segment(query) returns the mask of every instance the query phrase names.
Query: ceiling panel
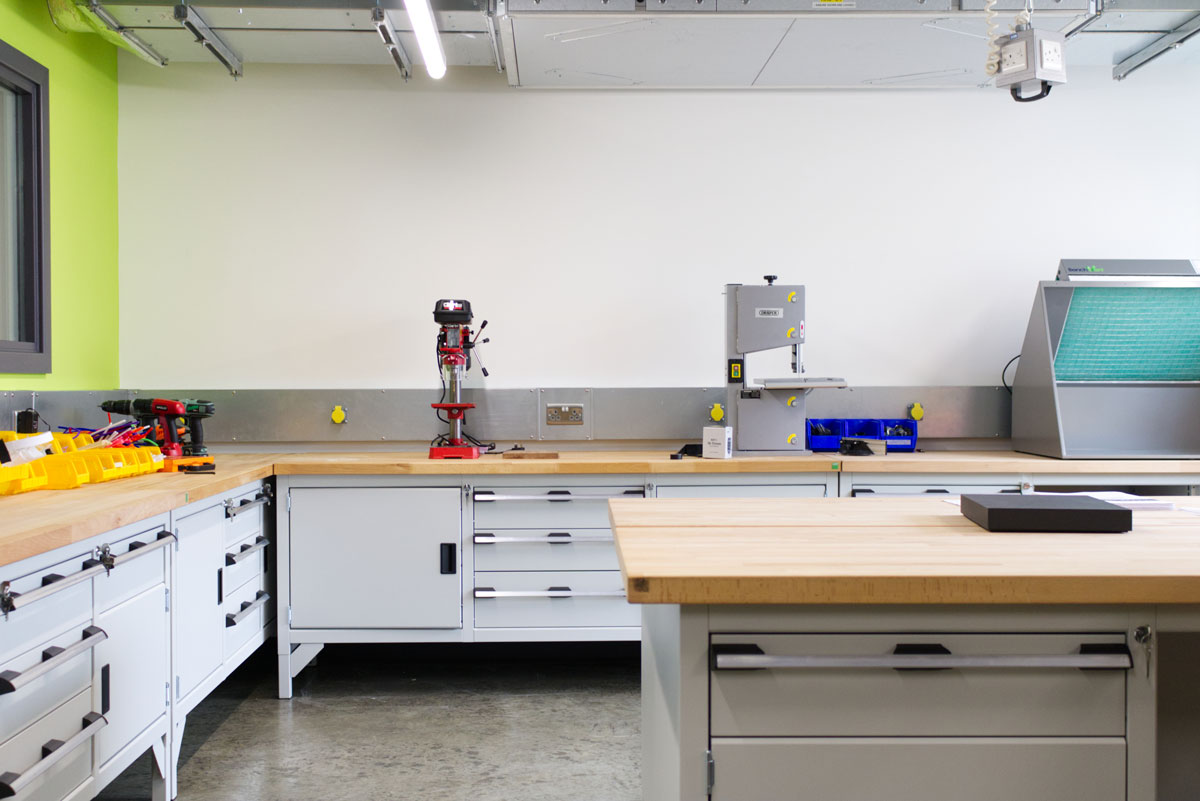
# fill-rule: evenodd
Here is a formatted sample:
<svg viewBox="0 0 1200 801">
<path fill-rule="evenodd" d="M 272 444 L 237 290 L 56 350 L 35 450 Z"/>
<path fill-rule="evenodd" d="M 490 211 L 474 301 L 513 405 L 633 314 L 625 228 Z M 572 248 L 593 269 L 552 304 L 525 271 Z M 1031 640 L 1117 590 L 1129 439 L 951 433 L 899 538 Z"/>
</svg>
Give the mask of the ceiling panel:
<svg viewBox="0 0 1200 801">
<path fill-rule="evenodd" d="M 512 18 L 521 86 L 530 87 L 598 86 L 713 87 L 749 87 L 789 28 L 790 20 L 785 17 L 739 17 L 649 15 L 613 16 L 536 14 Z"/>
</svg>

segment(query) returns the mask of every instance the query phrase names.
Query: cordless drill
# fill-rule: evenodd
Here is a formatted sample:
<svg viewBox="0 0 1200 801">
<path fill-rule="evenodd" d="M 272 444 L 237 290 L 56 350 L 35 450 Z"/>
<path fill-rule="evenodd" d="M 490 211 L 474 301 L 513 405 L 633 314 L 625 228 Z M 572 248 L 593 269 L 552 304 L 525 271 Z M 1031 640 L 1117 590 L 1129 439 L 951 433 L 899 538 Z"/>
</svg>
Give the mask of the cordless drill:
<svg viewBox="0 0 1200 801">
<path fill-rule="evenodd" d="M 162 432 L 159 444 L 163 454 L 168 459 L 180 459 L 183 455 L 183 449 L 176 427 L 176 419 L 185 415 L 186 409 L 184 404 L 178 401 L 165 399 L 140 399 L 105 401 L 100 406 L 103 412 L 134 417 L 141 425 L 156 425 Z"/>
<path fill-rule="evenodd" d="M 204 439 L 202 420 L 211 417 L 215 414 L 215 404 L 209 401 L 188 399 L 180 401 L 185 407 L 184 417 L 187 419 L 188 439 L 183 445 L 183 455 L 191 457 L 205 457 L 209 455 Z"/>
</svg>

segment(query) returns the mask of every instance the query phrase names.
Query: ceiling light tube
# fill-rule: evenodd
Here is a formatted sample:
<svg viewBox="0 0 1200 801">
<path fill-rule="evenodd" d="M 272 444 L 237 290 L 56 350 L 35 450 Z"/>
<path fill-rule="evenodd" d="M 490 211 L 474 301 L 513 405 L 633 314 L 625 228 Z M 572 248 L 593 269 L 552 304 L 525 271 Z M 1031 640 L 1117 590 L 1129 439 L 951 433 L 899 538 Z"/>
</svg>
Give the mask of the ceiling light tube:
<svg viewBox="0 0 1200 801">
<path fill-rule="evenodd" d="M 411 76 L 411 61 L 403 47 L 387 13 L 383 8 L 375 7 L 372 11 L 372 20 L 393 62 L 396 66 L 404 80 L 408 81 Z"/>
<path fill-rule="evenodd" d="M 123 25 L 106 9 L 96 0 L 90 0 L 86 4 L 88 10 L 99 19 L 112 31 L 122 37 L 128 44 L 145 58 L 161 67 L 167 65 L 167 59 L 155 51 L 152 47 Z"/>
<path fill-rule="evenodd" d="M 243 75 L 243 64 L 241 58 L 216 34 L 193 8 L 185 4 L 181 4 L 174 7 L 174 18 L 190 33 L 196 38 L 196 42 L 202 45 L 229 71 L 230 75 L 236 79 Z"/>
<path fill-rule="evenodd" d="M 415 36 L 428 73 L 432 79 L 441 79 L 446 73 L 446 60 L 441 44 L 438 31 L 429 0 L 404 0 L 404 6 L 412 25 Z"/>
</svg>

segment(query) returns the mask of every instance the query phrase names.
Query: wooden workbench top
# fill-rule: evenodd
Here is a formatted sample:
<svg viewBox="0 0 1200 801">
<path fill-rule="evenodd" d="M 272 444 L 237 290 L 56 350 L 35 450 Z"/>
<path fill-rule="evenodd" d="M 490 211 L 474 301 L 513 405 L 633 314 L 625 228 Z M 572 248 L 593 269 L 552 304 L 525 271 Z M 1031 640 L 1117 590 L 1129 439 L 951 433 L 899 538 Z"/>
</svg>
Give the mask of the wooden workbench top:
<svg viewBox="0 0 1200 801">
<path fill-rule="evenodd" d="M 44 490 L 11 497 L 0 497 L 0 566 L 13 563 L 180 507 L 272 475 L 273 457 L 268 455 L 226 455 L 218 457 L 218 472 L 211 474 L 159 473 L 65 490 Z"/>
<path fill-rule="evenodd" d="M 1006 451 L 932 451 L 915 453 L 891 453 L 885 456 L 853 457 L 841 457 L 841 472 L 898 473 L 998 473 L 1053 474 L 1200 474 L 1200 460 L 1170 459 L 1110 459 L 1100 460 L 1058 459 Z"/>
<path fill-rule="evenodd" d="M 765 474 L 850 472 L 1051 474 L 1056 473 L 1128 474 L 1200 474 L 1200 461 L 1148 460 L 1066 461 L 1006 452 L 936 452 L 875 457 L 843 457 L 833 454 L 707 460 L 696 458 L 674 460 L 664 451 L 563 451 L 558 459 L 503 459 L 497 454 L 474 460 L 431 460 L 421 452 L 278 453 L 254 455 L 232 454 L 219 455 L 216 475 L 156 474 L 70 490 L 36 492 L 13 497 L 0 497 L 0 565 L 8 564 L 183 505 L 271 475 L 598 475 L 602 474 L 675 475 Z"/>
<path fill-rule="evenodd" d="M 1200 604 L 1200 515 L 1181 510 L 1134 512 L 1134 531 L 1123 534 L 1011 534 L 986 532 L 961 516 L 957 505 L 929 498 L 686 500 L 613 500 L 610 505 L 618 551 L 629 600 L 636 603 L 719 604 Z"/>
<path fill-rule="evenodd" d="M 281 454 L 276 457 L 276 475 L 344 475 L 348 474 L 403 475 L 497 475 L 620 474 L 719 474 L 836 472 L 841 459 L 837 454 L 816 454 L 797 456 L 740 458 L 727 460 L 691 458 L 675 460 L 670 458 L 670 451 L 564 451 L 555 459 L 506 459 L 498 455 L 488 455 L 473 460 L 430 460 L 425 453 L 323 453 Z"/>
</svg>

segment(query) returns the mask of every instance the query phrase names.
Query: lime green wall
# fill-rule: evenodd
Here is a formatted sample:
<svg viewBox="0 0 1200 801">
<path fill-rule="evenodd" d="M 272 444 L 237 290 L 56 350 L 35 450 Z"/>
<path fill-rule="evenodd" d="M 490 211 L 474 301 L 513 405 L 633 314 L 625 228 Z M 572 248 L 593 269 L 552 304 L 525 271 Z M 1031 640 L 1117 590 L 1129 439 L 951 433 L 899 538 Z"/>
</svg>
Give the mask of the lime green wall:
<svg viewBox="0 0 1200 801">
<path fill-rule="evenodd" d="M 116 49 L 92 34 L 60 32 L 51 22 L 45 0 L 0 0 L 0 38 L 48 68 L 50 76 L 50 198 L 52 305 L 52 373 L 44 375 L 0 374 L 0 390 L 56 390 L 109 389 L 119 385 L 118 367 L 117 62 Z"/>
</svg>

